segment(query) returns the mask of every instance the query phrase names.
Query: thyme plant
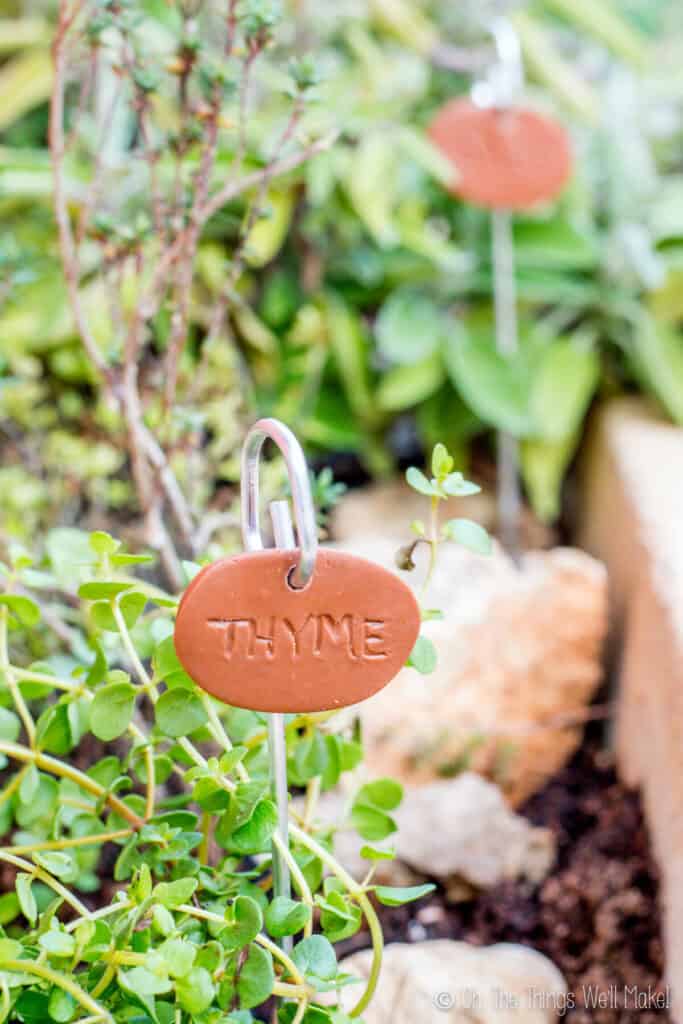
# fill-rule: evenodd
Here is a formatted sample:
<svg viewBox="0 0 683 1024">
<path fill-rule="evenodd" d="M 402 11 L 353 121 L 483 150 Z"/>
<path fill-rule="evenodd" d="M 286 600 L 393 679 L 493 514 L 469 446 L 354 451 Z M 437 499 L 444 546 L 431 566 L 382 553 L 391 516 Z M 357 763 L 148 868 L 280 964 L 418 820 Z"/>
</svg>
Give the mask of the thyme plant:
<svg viewBox="0 0 683 1024">
<path fill-rule="evenodd" d="M 2 566 L 3 588 L 0 597 L 0 755 L 4 781 L 0 796 L 0 867 L 12 886 L 0 899 L 0 1023 L 136 1021 L 145 1024 L 247 1024 L 253 1011 L 277 996 L 276 1017 L 283 1024 L 341 1024 L 360 1015 L 371 999 L 379 977 L 383 940 L 376 904 L 396 906 L 430 893 L 432 884 L 401 888 L 374 884 L 376 863 L 394 856 L 382 843 L 397 829 L 392 814 L 402 799 L 401 785 L 387 777 L 363 783 L 354 795 L 347 822 L 322 826 L 315 815 L 318 798 L 359 765 L 363 753 L 357 729 L 334 711 L 286 717 L 289 784 L 305 793 L 301 806 L 290 805 L 290 848 L 279 842 L 269 776 L 266 721 L 261 713 L 224 706 L 199 689 L 181 668 L 173 644 L 173 620 L 178 600 L 147 579 L 150 556 L 128 553 L 111 535 L 60 529 L 48 537 L 46 558 L 37 565 L 21 550 Z M 334 1002 L 334 992 L 357 981 L 340 971 L 334 946 L 365 926 L 373 951 L 372 968 L 347 1014 Z M 452 470 L 451 456 L 439 445 L 433 456 L 434 479 L 410 470 L 411 483 L 429 495 L 431 512 L 444 495 L 476 490 Z M 334 832 L 346 824 L 364 839 L 365 878 L 355 880 L 334 855 Z M 433 554 L 446 536 L 483 546 L 486 535 L 474 524 L 437 530 L 414 526 Z M 271 842 L 290 865 L 293 898 L 272 897 Z M 429 646 L 415 649 L 410 662 L 424 673 L 434 668 Z M 199 567 L 184 563 L 187 581 Z"/>
<path fill-rule="evenodd" d="M 193 557 L 206 546 L 206 506 L 234 448 L 251 391 L 244 359 L 235 340 L 235 323 L 262 360 L 271 358 L 270 338 L 248 303 L 249 269 L 270 261 L 282 240 L 271 186 L 275 179 L 291 173 L 332 142 L 332 136 L 317 136 L 304 117 L 316 86 L 316 71 L 309 58 L 290 58 L 284 46 L 269 60 L 285 18 L 280 0 L 173 0 L 169 3 L 144 5 L 134 0 L 59 0 L 53 55 L 54 72 L 49 129 L 59 247 L 72 315 L 82 345 L 81 358 L 95 395 L 93 414 L 98 428 L 126 457 L 147 545 L 156 550 L 173 590 L 182 584 L 180 556 Z M 221 516 L 212 520 L 212 533 L 226 522 Z"/>
</svg>

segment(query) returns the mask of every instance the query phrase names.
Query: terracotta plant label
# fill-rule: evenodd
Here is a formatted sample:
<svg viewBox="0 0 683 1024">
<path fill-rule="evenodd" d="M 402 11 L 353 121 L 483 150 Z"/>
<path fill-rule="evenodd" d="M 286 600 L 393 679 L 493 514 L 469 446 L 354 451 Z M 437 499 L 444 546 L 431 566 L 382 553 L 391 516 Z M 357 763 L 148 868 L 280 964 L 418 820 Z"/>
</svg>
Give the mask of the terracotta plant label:
<svg viewBox="0 0 683 1024">
<path fill-rule="evenodd" d="M 411 590 L 392 573 L 361 558 L 330 550 L 318 551 L 313 577 L 304 589 L 292 589 L 287 579 L 299 553 L 270 549 L 223 559 L 205 568 L 192 582 L 179 605 L 174 637 L 177 654 L 186 671 L 203 689 L 228 704 L 266 712 L 300 712 L 324 710 L 356 704 L 384 687 L 404 665 L 419 634 L 420 612 Z"/>
<path fill-rule="evenodd" d="M 468 99 L 455 99 L 446 104 L 435 117 L 429 129 L 431 139 L 455 167 L 451 191 L 474 204 L 493 209 L 521 210 L 557 197 L 571 174 L 571 152 L 567 134 L 560 124 L 535 112 L 517 108 L 502 109 L 478 107 Z"/>
</svg>

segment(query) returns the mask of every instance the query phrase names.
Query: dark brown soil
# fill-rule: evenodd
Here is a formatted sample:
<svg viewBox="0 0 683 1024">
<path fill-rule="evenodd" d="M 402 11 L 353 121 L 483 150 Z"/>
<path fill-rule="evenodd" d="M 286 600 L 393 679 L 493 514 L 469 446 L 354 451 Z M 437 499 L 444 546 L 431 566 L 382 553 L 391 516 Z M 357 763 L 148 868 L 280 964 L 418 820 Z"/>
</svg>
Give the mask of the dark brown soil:
<svg viewBox="0 0 683 1024">
<path fill-rule="evenodd" d="M 539 888 L 526 883 L 506 883 L 464 902 L 449 903 L 441 889 L 416 910 L 408 907 L 382 912 L 387 941 L 412 941 L 449 937 L 480 944 L 511 942 L 528 945 L 548 955 L 564 974 L 576 1005 L 566 1013 L 573 1024 L 663 1024 L 671 1019 L 665 1006 L 669 995 L 662 981 L 663 956 L 657 900 L 658 884 L 637 794 L 626 789 L 616 777 L 611 756 L 600 749 L 597 735 L 593 735 L 560 774 L 522 809 L 533 822 L 551 828 L 557 836 L 558 854 L 556 869 Z M 599 992 L 608 1005 L 597 1003 Z"/>
</svg>

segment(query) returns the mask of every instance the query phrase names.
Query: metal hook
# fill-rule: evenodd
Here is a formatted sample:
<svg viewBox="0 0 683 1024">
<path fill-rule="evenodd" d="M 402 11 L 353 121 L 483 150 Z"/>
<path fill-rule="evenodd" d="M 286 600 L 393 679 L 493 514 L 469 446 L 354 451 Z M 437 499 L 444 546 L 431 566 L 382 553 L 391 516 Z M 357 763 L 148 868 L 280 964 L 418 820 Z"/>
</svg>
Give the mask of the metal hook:
<svg viewBox="0 0 683 1024">
<path fill-rule="evenodd" d="M 262 447 L 267 438 L 273 440 L 285 458 L 292 495 L 299 545 L 299 559 L 290 576 L 291 586 L 302 589 L 310 580 L 314 570 L 318 544 L 316 520 L 307 465 L 299 442 L 290 429 L 274 418 L 267 418 L 257 421 L 247 434 L 242 451 L 241 480 L 242 535 L 245 550 L 254 551 L 264 549 L 259 522 L 259 463 Z"/>
<path fill-rule="evenodd" d="M 293 588 L 302 589 L 308 584 L 314 571 L 318 545 L 316 520 L 307 465 L 301 446 L 291 430 L 273 417 L 256 421 L 245 438 L 241 461 L 241 502 L 243 543 L 246 551 L 258 551 L 264 548 L 259 521 L 259 461 L 264 442 L 269 437 L 279 447 L 286 461 L 300 548 L 297 562 L 287 580 Z M 274 842 L 272 848 L 273 890 L 276 897 L 289 897 L 291 893 L 290 876 L 286 858 L 281 851 L 288 848 L 289 814 L 288 806 L 287 757 L 284 713 L 272 713 L 267 716 L 269 754 L 272 788 L 278 814 L 277 833 L 281 846 Z M 291 550 L 296 547 L 289 502 L 285 500 L 271 501 L 270 512 L 276 548 Z M 286 953 L 292 949 L 292 936 L 287 936 L 279 941 Z"/>
<path fill-rule="evenodd" d="M 489 67 L 485 79 L 476 84 L 473 90 L 473 99 L 480 106 L 508 107 L 512 105 L 524 87 L 524 70 L 520 40 L 517 32 L 509 18 L 499 15 L 485 26 L 493 39 L 497 60 Z"/>
</svg>

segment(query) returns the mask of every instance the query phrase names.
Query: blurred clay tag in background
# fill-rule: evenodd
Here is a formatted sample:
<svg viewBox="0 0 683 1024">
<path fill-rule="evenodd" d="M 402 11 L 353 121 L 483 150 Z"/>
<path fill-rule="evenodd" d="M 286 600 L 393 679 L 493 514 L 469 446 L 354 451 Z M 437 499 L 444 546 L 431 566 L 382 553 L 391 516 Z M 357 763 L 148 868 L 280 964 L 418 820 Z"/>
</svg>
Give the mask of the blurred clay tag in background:
<svg viewBox="0 0 683 1024">
<path fill-rule="evenodd" d="M 435 117 L 429 128 L 429 137 L 454 166 L 454 177 L 451 191 L 471 203 L 493 209 L 520 210 L 556 198 L 570 176 L 572 163 L 569 139 L 563 127 L 549 118 L 532 111 L 518 108 L 480 108 L 468 99 L 455 99 L 446 104 Z"/>
<path fill-rule="evenodd" d="M 179 605 L 174 638 L 177 655 L 189 675 L 202 688 L 225 703 L 252 710 L 272 712 L 305 712 L 331 709 L 359 703 L 385 686 L 403 667 L 416 641 L 420 626 L 420 611 L 411 590 L 396 576 L 374 563 L 340 552 L 325 550 L 318 552 L 313 575 L 305 589 L 292 589 L 287 579 L 299 553 L 270 549 L 223 559 L 205 568 L 191 583 Z"/>
</svg>

